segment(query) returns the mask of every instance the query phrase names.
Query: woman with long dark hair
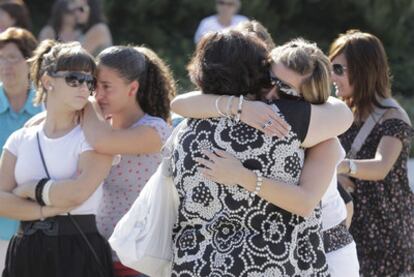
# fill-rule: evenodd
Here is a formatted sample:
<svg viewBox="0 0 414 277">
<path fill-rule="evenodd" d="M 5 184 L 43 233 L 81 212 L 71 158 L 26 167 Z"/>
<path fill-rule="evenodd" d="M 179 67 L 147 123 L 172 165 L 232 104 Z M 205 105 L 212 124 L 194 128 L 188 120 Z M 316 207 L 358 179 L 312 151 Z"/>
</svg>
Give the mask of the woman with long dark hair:
<svg viewBox="0 0 414 277">
<path fill-rule="evenodd" d="M 129 209 L 150 177 L 155 171 L 161 161 L 160 149 L 170 134 L 170 128 L 167 123 L 170 116 L 170 100 L 175 94 L 175 84 L 170 71 L 163 61 L 150 49 L 143 47 L 113 46 L 100 53 L 97 58 L 98 66 L 98 84 L 95 96 L 98 105 L 95 106 L 99 115 L 102 109 L 102 117 L 108 120 L 108 125 L 104 120 L 100 121 L 92 109 L 87 109 L 84 120 L 84 128 L 87 140 L 100 152 L 110 154 L 122 154 L 120 163 L 114 166 L 104 182 L 104 194 L 97 219 L 99 229 L 106 238 L 110 237 L 116 224 Z M 117 256 L 113 252 L 114 266 L 116 276 L 138 276 L 137 272 L 127 268 L 120 263 Z"/>
<path fill-rule="evenodd" d="M 52 39 L 63 42 L 77 41 L 81 39 L 82 34 L 78 27 L 75 15 L 75 8 L 73 0 L 56 0 L 52 7 L 50 19 L 48 25 L 42 28 L 39 34 L 39 40 Z"/>
</svg>

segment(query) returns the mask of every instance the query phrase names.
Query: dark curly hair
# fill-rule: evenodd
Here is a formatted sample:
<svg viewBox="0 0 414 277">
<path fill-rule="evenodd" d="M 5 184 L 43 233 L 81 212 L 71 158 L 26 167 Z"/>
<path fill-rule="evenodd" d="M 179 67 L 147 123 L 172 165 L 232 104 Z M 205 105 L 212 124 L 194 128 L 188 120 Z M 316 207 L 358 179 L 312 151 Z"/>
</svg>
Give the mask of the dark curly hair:
<svg viewBox="0 0 414 277">
<path fill-rule="evenodd" d="M 205 35 L 198 44 L 197 48 L 191 61 L 187 67 L 191 81 L 195 84 L 206 94 L 231 95 L 255 95 L 257 99 L 261 99 L 265 90 L 271 87 L 269 72 L 269 68 L 268 53 L 265 45 L 260 39 L 253 35 L 245 34 L 235 30 L 228 30 L 230 31 L 211 33 Z"/>
<path fill-rule="evenodd" d="M 106 49 L 99 54 L 97 58 L 98 65 L 104 65 L 116 71 L 121 77 L 130 82 L 137 80 L 140 85 L 136 97 L 137 102 L 144 112 L 150 115 L 160 117 L 168 122 L 170 115 L 170 101 L 175 96 L 176 92 L 175 82 L 171 72 L 168 67 L 151 49 L 144 47 L 120 46 L 113 46 Z"/>
</svg>

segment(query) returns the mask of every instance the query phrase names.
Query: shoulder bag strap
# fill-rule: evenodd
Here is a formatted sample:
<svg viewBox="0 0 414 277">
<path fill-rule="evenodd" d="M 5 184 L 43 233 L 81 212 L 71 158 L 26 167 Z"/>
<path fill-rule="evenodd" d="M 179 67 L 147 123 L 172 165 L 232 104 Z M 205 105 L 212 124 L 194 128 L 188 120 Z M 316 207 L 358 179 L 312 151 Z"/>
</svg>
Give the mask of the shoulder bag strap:
<svg viewBox="0 0 414 277">
<path fill-rule="evenodd" d="M 98 269 L 101 276 L 104 277 L 105 275 L 103 271 L 103 266 L 95 250 L 86 236 L 76 221 L 69 212 L 67 214 L 69 218 L 75 227 L 79 232 L 84 240 L 88 247 L 91 251 L 98 265 Z M 50 180 L 50 175 L 46 164 L 41 145 L 40 143 L 39 132 L 36 133 L 38 147 L 42 163 L 47 176 Z"/>
<path fill-rule="evenodd" d="M 351 159 L 355 158 L 365 141 L 375 126 L 382 118 L 389 109 L 375 108 L 373 112 L 369 115 L 367 119 L 359 131 L 353 142 L 350 150 L 346 157 Z M 380 102 L 382 105 L 391 107 L 392 108 L 399 108 L 398 104 L 395 100 L 391 99 L 381 99 Z"/>
</svg>

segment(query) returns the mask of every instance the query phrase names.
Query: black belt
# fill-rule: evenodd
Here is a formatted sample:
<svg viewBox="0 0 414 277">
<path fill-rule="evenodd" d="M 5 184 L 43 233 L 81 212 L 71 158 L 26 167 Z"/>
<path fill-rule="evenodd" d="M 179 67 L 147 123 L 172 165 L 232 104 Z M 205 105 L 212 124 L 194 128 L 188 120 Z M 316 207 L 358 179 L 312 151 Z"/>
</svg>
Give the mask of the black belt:
<svg viewBox="0 0 414 277">
<path fill-rule="evenodd" d="M 324 245 L 325 253 L 327 253 L 340 249 L 353 242 L 353 238 L 351 234 L 349 232 L 346 226 L 345 219 L 344 221 L 337 225 L 327 230 L 323 231 L 323 241 Z"/>
<path fill-rule="evenodd" d="M 48 218 L 42 221 L 38 220 L 34 221 L 21 221 L 19 229 L 17 234 L 26 236 L 31 235 L 39 231 L 48 236 L 68 235 L 81 234 L 77 228 L 69 217 L 70 216 L 56 216 Z M 72 219 L 74 219 L 84 233 L 96 233 L 98 232 L 96 224 L 95 215 L 71 215 Z"/>
</svg>

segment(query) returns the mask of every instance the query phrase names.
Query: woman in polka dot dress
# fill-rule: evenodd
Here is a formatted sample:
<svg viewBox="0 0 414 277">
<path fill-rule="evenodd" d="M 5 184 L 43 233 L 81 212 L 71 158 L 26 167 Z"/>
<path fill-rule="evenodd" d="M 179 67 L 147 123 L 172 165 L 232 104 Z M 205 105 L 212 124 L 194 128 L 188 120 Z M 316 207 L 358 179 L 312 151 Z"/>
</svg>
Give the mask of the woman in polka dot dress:
<svg viewBox="0 0 414 277">
<path fill-rule="evenodd" d="M 175 85 L 171 74 L 166 66 L 153 51 L 143 47 L 131 47 L 115 46 L 106 49 L 97 56 L 98 64 L 98 83 L 95 97 L 99 106 L 95 105 L 95 111 L 101 109 L 106 119 L 110 121 L 112 128 L 96 116 L 93 107 L 89 106 L 85 114 L 84 128 L 87 140 L 100 152 L 111 154 L 122 154 L 120 162 L 113 167 L 103 186 L 104 194 L 97 217 L 97 223 L 100 231 L 107 239 L 111 235 L 116 224 L 129 209 L 150 177 L 155 171 L 161 161 L 160 149 L 172 131 L 166 122 L 169 118 L 169 110 L 170 100 L 175 94 Z M 116 276 L 140 276 L 139 273 L 123 266 L 113 251 L 114 265 Z"/>
<path fill-rule="evenodd" d="M 409 117 L 402 107 L 392 99 L 389 69 L 386 53 L 380 40 L 374 35 L 356 30 L 350 30 L 336 39 L 331 46 L 330 55 L 333 65 L 333 78 L 337 89 L 336 94 L 344 99 L 354 112 L 355 120 L 350 129 L 340 137 L 341 142 L 349 159 L 345 159 L 338 167 L 338 172 L 342 173 L 338 179 L 342 185 L 352 192 L 354 204 L 354 214 L 350 230 L 356 242 L 361 276 L 389 276 L 393 277 L 406 276 L 414 276 L 414 195 L 409 185 L 407 170 L 407 162 L 414 133 Z M 368 117 L 376 114 L 374 108 L 381 109 L 385 112 L 382 117 L 376 119 L 376 123 L 358 151 L 351 151 L 354 140 Z M 391 108 L 388 104 L 381 105 L 385 101 L 394 103 Z"/>
</svg>

